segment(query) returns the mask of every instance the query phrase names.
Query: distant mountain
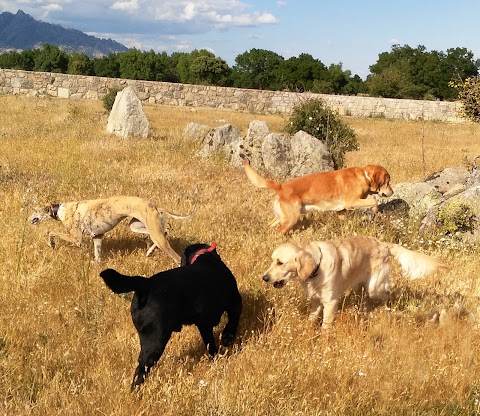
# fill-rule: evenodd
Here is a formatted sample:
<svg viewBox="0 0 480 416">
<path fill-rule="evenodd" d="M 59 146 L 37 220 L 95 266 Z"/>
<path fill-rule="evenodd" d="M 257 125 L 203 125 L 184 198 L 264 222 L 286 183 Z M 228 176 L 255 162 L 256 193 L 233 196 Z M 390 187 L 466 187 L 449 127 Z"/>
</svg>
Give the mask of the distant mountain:
<svg viewBox="0 0 480 416">
<path fill-rule="evenodd" d="M 9 50 L 27 50 L 39 47 L 46 43 L 57 46 L 69 53 L 75 51 L 80 53 L 84 53 L 90 57 L 100 57 L 113 53 L 127 51 L 127 47 L 111 39 L 103 39 L 88 35 L 78 30 L 72 29 L 67 29 L 59 25 L 46 23 L 35 19 L 21 10 L 18 10 L 16 14 L 5 12 L 0 14 L 0 53 Z"/>
</svg>

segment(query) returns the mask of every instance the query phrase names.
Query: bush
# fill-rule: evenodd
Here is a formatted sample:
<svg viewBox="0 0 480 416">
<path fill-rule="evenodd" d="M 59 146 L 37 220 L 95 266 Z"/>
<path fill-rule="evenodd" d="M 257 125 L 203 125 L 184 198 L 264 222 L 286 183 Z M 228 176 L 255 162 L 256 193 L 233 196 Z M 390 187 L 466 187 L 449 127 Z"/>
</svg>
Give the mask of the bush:
<svg viewBox="0 0 480 416">
<path fill-rule="evenodd" d="M 480 76 L 466 78 L 465 81 L 452 81 L 448 84 L 458 91 L 458 98 L 462 103 L 462 109 L 460 113 L 461 116 L 473 122 L 480 122 Z"/>
<path fill-rule="evenodd" d="M 310 99 L 299 105 L 295 106 L 286 126 L 286 131 L 290 134 L 294 134 L 301 130 L 317 138 L 323 142 L 332 156 L 336 170 L 344 166 L 345 152 L 358 150 L 359 147 L 355 131 L 342 121 L 339 116 L 328 107 L 322 99 Z"/>
<path fill-rule="evenodd" d="M 476 221 L 475 215 L 468 203 L 457 200 L 453 200 L 446 203 L 437 210 L 437 218 L 440 229 L 447 234 L 453 234 L 460 232 L 473 231 Z"/>
<path fill-rule="evenodd" d="M 122 90 L 121 88 L 117 87 L 111 87 L 113 88 L 109 88 L 108 92 L 106 94 L 103 98 L 103 105 L 105 109 L 109 112 L 110 112 L 114 104 L 117 93 Z"/>
</svg>

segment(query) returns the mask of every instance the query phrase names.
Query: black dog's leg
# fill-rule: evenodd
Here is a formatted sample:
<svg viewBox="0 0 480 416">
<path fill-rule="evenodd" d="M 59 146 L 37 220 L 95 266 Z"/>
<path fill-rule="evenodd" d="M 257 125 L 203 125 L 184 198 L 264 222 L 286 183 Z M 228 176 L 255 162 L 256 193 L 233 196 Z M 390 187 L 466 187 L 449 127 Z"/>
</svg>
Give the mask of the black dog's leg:
<svg viewBox="0 0 480 416">
<path fill-rule="evenodd" d="M 197 325 L 206 348 L 210 356 L 214 357 L 217 354 L 218 350 L 215 344 L 215 342 L 213 332 L 213 326 L 203 325 Z"/>
<path fill-rule="evenodd" d="M 151 368 L 160 358 L 171 336 L 171 332 L 158 337 L 158 333 L 151 333 L 147 336 L 140 334 L 141 351 L 138 360 L 138 367 L 136 368 L 131 386 L 131 391 L 143 383 Z"/>
<path fill-rule="evenodd" d="M 237 293 L 230 303 L 226 311 L 228 315 L 228 322 L 225 327 L 222 333 L 221 344 L 224 346 L 230 346 L 233 342 L 236 336 L 241 313 L 242 311 L 242 299 L 239 293 Z"/>
</svg>

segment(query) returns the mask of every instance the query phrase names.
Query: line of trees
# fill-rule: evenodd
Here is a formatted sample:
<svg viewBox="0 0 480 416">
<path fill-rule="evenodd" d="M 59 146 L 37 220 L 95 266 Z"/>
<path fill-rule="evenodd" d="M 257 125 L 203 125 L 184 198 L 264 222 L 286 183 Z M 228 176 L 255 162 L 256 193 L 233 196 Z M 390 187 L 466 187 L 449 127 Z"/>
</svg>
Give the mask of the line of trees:
<svg viewBox="0 0 480 416">
<path fill-rule="evenodd" d="M 391 98 L 398 98 L 454 100 L 458 97 L 458 90 L 453 88 L 451 82 L 479 76 L 480 60 L 475 61 L 473 53 L 464 48 L 451 48 L 447 52 L 429 51 L 422 45 L 416 47 L 394 45 L 390 52 L 380 53 L 377 62 L 370 66 L 370 73 L 365 81 L 343 68 L 342 63 L 327 65 L 305 53 L 286 59 L 272 51 L 254 48 L 237 56 L 233 68 L 225 61 L 206 49 L 196 50 L 189 53 L 173 53 L 169 56 L 166 52 L 142 51 L 134 48 L 127 51 L 98 58 L 90 58 L 85 54 L 76 52 L 69 54 L 54 45 L 46 44 L 41 48 L 19 52 L 13 51 L 0 54 L 0 67 L 4 68 L 94 76 L 224 86 L 272 90 L 309 91 L 317 93 L 379 96 Z"/>
</svg>

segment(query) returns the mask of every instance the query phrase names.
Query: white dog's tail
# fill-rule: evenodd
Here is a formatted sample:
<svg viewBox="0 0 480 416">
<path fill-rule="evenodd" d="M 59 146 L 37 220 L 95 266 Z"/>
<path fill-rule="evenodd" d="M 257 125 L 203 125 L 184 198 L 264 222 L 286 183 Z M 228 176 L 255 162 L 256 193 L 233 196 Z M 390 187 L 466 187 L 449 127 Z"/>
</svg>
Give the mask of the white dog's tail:
<svg viewBox="0 0 480 416">
<path fill-rule="evenodd" d="M 195 213 L 196 209 L 195 209 L 189 214 L 181 214 L 170 212 L 166 210 L 162 209 L 159 208 L 158 210 L 159 214 L 163 216 L 163 215 L 176 219 L 188 219 L 192 217 Z"/>
<path fill-rule="evenodd" d="M 402 270 L 402 275 L 407 278 L 413 280 L 433 274 L 439 271 L 446 271 L 450 269 L 448 265 L 435 258 L 422 253 L 413 251 L 405 248 L 397 244 L 388 243 L 389 250 L 392 256 L 400 263 Z"/>
</svg>

